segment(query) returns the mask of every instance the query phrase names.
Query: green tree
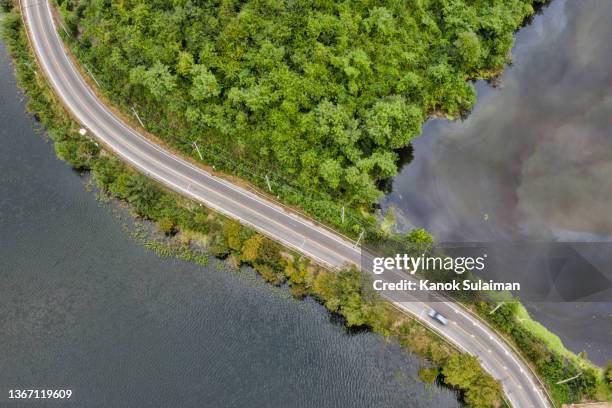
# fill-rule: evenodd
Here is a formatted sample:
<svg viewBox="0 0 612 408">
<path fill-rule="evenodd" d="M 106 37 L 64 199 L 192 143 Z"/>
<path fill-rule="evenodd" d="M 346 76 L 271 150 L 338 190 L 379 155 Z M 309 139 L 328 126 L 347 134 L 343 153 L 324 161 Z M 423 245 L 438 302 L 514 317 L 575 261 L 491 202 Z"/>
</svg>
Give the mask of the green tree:
<svg viewBox="0 0 612 408">
<path fill-rule="evenodd" d="M 418 373 L 421 380 L 429 384 L 431 384 L 435 383 L 440 373 L 438 368 L 432 368 L 420 367 Z"/>
<path fill-rule="evenodd" d="M 10 0 L 0 0 L 0 9 L 6 13 L 7 13 L 11 10 L 12 6 L 12 1 Z"/>
<path fill-rule="evenodd" d="M 129 192 L 127 199 L 135 208 L 138 214 L 151 218 L 155 218 L 155 214 L 158 209 L 157 207 L 161 194 L 158 188 L 153 183 L 153 182 L 144 175 L 139 174 L 130 179 Z"/>
<path fill-rule="evenodd" d="M 194 100 L 199 101 L 220 95 L 220 88 L 215 76 L 205 67 L 201 65 L 195 65 L 191 71 L 193 78 L 193 82 L 190 91 L 190 95 Z"/>
<path fill-rule="evenodd" d="M 177 72 L 184 77 L 188 77 L 191 73 L 195 63 L 194 59 L 192 54 L 186 51 L 180 51 L 178 57 L 176 69 Z"/>
<path fill-rule="evenodd" d="M 373 31 L 383 36 L 388 36 L 392 35 L 395 31 L 395 20 L 392 14 L 387 8 L 383 7 L 374 7 L 369 13 L 369 17 L 364 20 L 364 26 L 369 33 Z"/>
<path fill-rule="evenodd" d="M 259 251 L 258 255 L 260 260 L 273 266 L 278 267 L 280 259 L 280 255 L 281 247 L 278 243 L 266 237 L 263 237 Z"/>
<path fill-rule="evenodd" d="M 156 100 L 161 100 L 170 94 L 176 87 L 176 79 L 171 73 L 168 67 L 160 62 L 158 62 L 148 69 L 142 66 L 135 67 L 130 73 L 130 81 L 135 84 L 143 85 L 151 94 Z"/>
<path fill-rule="evenodd" d="M 313 283 L 314 292 L 318 297 L 322 299 L 325 305 L 330 311 L 338 313 L 346 318 L 348 326 L 363 326 L 366 322 L 366 317 L 363 312 L 362 308 L 361 287 L 361 275 L 356 269 L 352 268 L 338 272 L 322 272 L 317 275 Z"/>
<path fill-rule="evenodd" d="M 594 369 L 589 368 L 582 370 L 582 374 L 577 380 L 581 394 L 588 397 L 586 398 L 591 398 L 596 395 L 598 384 L 598 377 L 600 374 Z"/>
<path fill-rule="evenodd" d="M 296 205 L 325 221 L 347 229 L 356 224 L 340 224 L 336 203 L 343 202 L 352 216 L 366 222 L 382 193 L 380 186 L 397 172 L 397 151 L 421 131 L 422 122 L 433 113 L 455 117 L 474 106 L 475 91 L 468 78 L 487 78 L 503 67 L 512 44 L 514 31 L 532 11 L 532 0 L 482 1 L 454 0 L 435 7 L 426 2 L 369 1 L 349 3 L 306 0 L 290 5 L 280 2 L 245 0 L 235 7 L 228 2 L 148 2 L 137 0 L 125 3 L 61 1 L 61 13 L 69 29 L 78 35 L 79 59 L 97 69 L 96 75 L 110 95 L 122 106 L 137 105 L 150 130 L 175 149 L 186 150 L 185 140 L 195 140 L 208 148 L 203 160 L 225 172 L 244 177 L 261 188 L 267 188 L 263 174 L 275 175 L 281 186 L 274 191 L 285 203 Z M 60 147 L 64 155 L 87 166 L 87 156 L 68 144 Z M 9 16 L 4 27 L 20 23 Z"/>
<path fill-rule="evenodd" d="M 132 177 L 129 173 L 125 172 L 120 172 L 113 182 L 108 184 L 107 187 L 108 190 L 112 195 L 122 199 L 128 198 L 130 194 L 132 185 Z"/>
<path fill-rule="evenodd" d="M 406 145 L 410 139 L 420 131 L 420 125 L 422 120 L 421 113 L 416 106 L 409 106 L 403 97 L 399 96 L 391 96 L 391 97 L 378 101 L 374 105 L 367 115 L 366 120 L 366 127 L 369 135 L 377 145 L 398 149 Z"/>
<path fill-rule="evenodd" d="M 442 369 L 443 376 L 446 383 L 461 389 L 467 389 L 478 380 L 481 374 L 481 369 L 476 357 L 470 355 L 465 353 L 457 353 L 450 357 Z"/>
<path fill-rule="evenodd" d="M 484 372 L 479 363 L 476 357 L 465 353 L 458 353 L 453 355 L 447 360 L 442 369 L 445 383 L 461 389 L 464 393 L 465 402 L 471 407 L 478 408 L 488 408 L 497 406 L 501 398 L 502 392 L 500 383 Z"/>
<path fill-rule="evenodd" d="M 329 186 L 333 188 L 337 188 L 340 183 L 342 176 L 342 167 L 340 163 L 333 159 L 328 159 L 323 161 L 320 165 L 319 169 L 319 173 Z"/>
<path fill-rule="evenodd" d="M 480 62 L 481 54 L 480 40 L 476 34 L 470 31 L 469 31 L 459 33 L 454 43 L 454 44 L 457 49 L 460 61 L 461 67 L 468 72 L 477 68 Z"/>
<path fill-rule="evenodd" d="M 283 274 L 276 271 L 270 265 L 266 264 L 260 264 L 258 263 L 254 265 L 255 270 L 261 275 L 264 280 L 272 284 L 277 286 L 282 284 L 286 280 Z"/>
<path fill-rule="evenodd" d="M 481 375 L 467 390 L 465 393 L 465 401 L 471 408 L 488 408 L 498 406 L 502 392 L 501 384 L 488 375 Z M 482 370 L 479 366 L 480 372 Z"/>
<path fill-rule="evenodd" d="M 410 231 L 406 236 L 407 241 L 412 244 L 433 244 L 434 241 L 432 236 L 425 229 L 421 228 L 415 228 Z"/>
</svg>

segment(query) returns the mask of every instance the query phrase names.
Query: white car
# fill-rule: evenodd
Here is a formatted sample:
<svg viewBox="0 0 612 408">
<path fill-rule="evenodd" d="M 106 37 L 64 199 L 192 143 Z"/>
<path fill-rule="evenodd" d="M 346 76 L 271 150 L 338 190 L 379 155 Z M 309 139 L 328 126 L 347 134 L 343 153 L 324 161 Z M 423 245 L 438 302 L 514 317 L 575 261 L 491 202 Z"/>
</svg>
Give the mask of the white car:
<svg viewBox="0 0 612 408">
<path fill-rule="evenodd" d="M 441 314 L 435 310 L 434 309 L 430 309 L 430 310 L 428 313 L 429 316 L 433 319 L 444 325 L 448 325 L 448 319 L 446 318 Z"/>
</svg>

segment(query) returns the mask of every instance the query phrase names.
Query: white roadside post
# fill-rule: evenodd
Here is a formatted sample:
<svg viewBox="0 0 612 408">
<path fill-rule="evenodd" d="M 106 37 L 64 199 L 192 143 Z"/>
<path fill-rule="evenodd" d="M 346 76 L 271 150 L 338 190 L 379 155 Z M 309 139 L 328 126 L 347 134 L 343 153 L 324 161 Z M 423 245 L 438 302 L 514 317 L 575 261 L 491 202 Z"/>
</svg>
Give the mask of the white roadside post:
<svg viewBox="0 0 612 408">
<path fill-rule="evenodd" d="M 140 118 L 137 112 L 133 106 L 132 105 L 131 109 L 141 126 L 146 129 L 145 125 L 144 124 Z"/>
<path fill-rule="evenodd" d="M 266 173 L 265 178 L 269 191 L 272 192 L 272 190 L 268 175 Z"/>
<path fill-rule="evenodd" d="M 68 32 L 64 25 L 62 24 L 61 23 L 61 27 L 65 33 L 68 37 L 72 37 L 71 36 Z"/>
<path fill-rule="evenodd" d="M 203 157 L 199 148 L 196 141 L 194 141 L 192 142 L 200 158 L 200 160 L 203 160 Z"/>
<path fill-rule="evenodd" d="M 489 314 L 491 315 L 495 313 L 505 302 L 500 302 Z"/>
<path fill-rule="evenodd" d="M 99 83 L 96 79 L 92 72 L 90 70 L 87 66 L 88 65 L 83 65 L 87 71 L 99 88 L 101 88 L 100 84 Z"/>
<path fill-rule="evenodd" d="M 556 382 L 556 385 L 559 385 L 573 380 L 578 378 L 579 377 L 584 373 L 580 372 L 578 374 L 572 377 Z"/>
<path fill-rule="evenodd" d="M 363 228 L 360 234 L 356 243 L 357 248 L 358 247 L 361 240 L 365 232 L 365 228 L 364 230 Z"/>
</svg>

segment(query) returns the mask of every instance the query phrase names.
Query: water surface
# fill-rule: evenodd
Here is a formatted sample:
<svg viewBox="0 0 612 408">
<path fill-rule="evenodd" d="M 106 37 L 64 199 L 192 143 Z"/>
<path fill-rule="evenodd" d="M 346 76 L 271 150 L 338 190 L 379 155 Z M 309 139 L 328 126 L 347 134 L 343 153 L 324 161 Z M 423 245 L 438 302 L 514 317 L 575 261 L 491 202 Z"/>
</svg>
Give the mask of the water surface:
<svg viewBox="0 0 612 408">
<path fill-rule="evenodd" d="M 333 322 L 323 307 L 311 301 L 299 302 L 255 279 L 252 272 L 237 274 L 211 266 L 205 268 L 171 259 L 161 259 L 135 243 L 123 229 L 124 220 L 95 201 L 95 194 L 85 189 L 86 180 L 54 157 L 52 145 L 35 132 L 36 123 L 26 114 L 4 48 L 0 42 L 0 280 L 0 407 L 39 407 L 38 402 L 8 401 L 8 388 L 68 388 L 74 390 L 70 405 L 46 401 L 43 406 L 119 407 L 458 407 L 455 394 L 448 389 L 425 385 L 417 378 L 419 360 L 402 352 L 396 344 L 369 333 L 348 334 L 339 323 Z"/>
<path fill-rule="evenodd" d="M 426 227 L 441 242 L 493 242 L 523 240 L 548 241 L 612 241 L 612 23 L 612 2 L 597 0 L 570 1 L 554 0 L 532 23 L 518 32 L 513 54 L 514 64 L 505 70 L 499 89 L 482 82 L 477 83 L 478 105 L 464 121 L 430 120 L 424 127 L 423 135 L 413 142 L 414 160 L 404 167 L 393 183 L 393 190 L 382 202 L 383 207 L 393 206 L 401 228 Z M 583 303 L 561 304 L 539 303 L 530 305 L 531 312 L 560 336 L 576 352 L 585 349 L 596 362 L 603 363 L 612 356 L 612 303 Z M 612 264 L 604 265 L 609 278 Z"/>
</svg>

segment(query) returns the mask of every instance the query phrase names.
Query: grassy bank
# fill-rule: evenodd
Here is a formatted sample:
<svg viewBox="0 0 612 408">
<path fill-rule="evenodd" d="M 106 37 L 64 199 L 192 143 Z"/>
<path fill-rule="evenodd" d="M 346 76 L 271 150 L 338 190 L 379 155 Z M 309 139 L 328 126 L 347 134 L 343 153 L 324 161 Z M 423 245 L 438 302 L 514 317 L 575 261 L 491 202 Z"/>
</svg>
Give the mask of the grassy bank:
<svg viewBox="0 0 612 408">
<path fill-rule="evenodd" d="M 584 356 L 575 354 L 566 348 L 558 337 L 530 317 L 524 306 L 519 302 L 515 300 L 504 303 L 495 310 L 498 305 L 482 302 L 470 305 L 473 310 L 490 323 L 520 350 L 522 354 L 532 366 L 537 374 L 545 383 L 554 400 L 560 405 L 588 401 L 612 401 L 612 385 L 606 377 L 605 370 L 595 365 Z"/>
<path fill-rule="evenodd" d="M 45 127 L 59 158 L 67 162 L 78 171 L 91 172 L 94 182 L 103 194 L 129 203 L 135 215 L 156 223 L 159 229 L 168 239 L 164 242 L 153 242 L 146 245 L 161 256 L 173 256 L 206 265 L 209 253 L 228 260 L 232 266 L 248 265 L 254 268 L 264 280 L 275 285 L 288 284 L 294 297 L 312 296 L 324 305 L 330 312 L 341 316 L 349 327 L 368 329 L 399 342 L 407 351 L 421 356 L 425 362 L 420 376 L 428 381 L 440 380 L 461 392 L 462 398 L 470 405 L 476 407 L 499 406 L 502 396 L 500 384 L 484 372 L 474 357 L 459 353 L 447 343 L 414 320 L 401 313 L 388 303 L 381 301 L 374 293 L 364 290 L 364 276 L 355 269 L 333 272 L 326 270 L 271 240 L 240 224 L 185 198 L 171 192 L 130 168 L 91 140 L 79 134 L 79 125 L 73 121 L 55 97 L 33 59 L 19 13 L 15 10 L 3 17 L 3 36 L 12 56 L 19 86 L 24 89 L 28 97 L 27 107 Z"/>
</svg>

